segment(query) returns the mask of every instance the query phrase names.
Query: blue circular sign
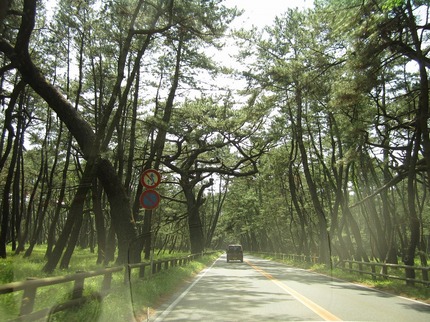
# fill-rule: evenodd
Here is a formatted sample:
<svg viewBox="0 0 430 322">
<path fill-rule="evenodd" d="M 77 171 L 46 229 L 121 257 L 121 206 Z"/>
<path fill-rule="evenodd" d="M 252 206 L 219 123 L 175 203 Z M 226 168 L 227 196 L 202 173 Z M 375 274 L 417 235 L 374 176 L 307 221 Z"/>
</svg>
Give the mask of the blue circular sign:
<svg viewBox="0 0 430 322">
<path fill-rule="evenodd" d="M 155 209 L 159 204 L 160 200 L 160 196 L 158 192 L 154 190 L 145 190 L 141 195 L 139 200 L 142 207 L 146 209 Z"/>
</svg>

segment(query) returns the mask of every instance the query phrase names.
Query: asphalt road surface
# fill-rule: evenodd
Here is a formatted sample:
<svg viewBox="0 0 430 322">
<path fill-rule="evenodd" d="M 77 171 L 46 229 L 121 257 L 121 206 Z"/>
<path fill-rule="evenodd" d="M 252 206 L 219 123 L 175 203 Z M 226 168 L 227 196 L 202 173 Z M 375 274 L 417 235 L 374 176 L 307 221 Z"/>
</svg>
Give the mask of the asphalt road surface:
<svg viewBox="0 0 430 322">
<path fill-rule="evenodd" d="M 289 267 L 281 264 L 251 256 L 245 255 L 243 263 L 237 262 L 226 263 L 226 258 L 223 254 L 212 266 L 203 271 L 183 289 L 172 297 L 170 301 L 160 308 L 150 320 L 155 322 L 168 321 L 304 321 L 396 321 L 402 322 L 411 321 L 415 322 L 430 321 L 430 306 L 416 301 L 410 300 L 303 270 Z"/>
</svg>

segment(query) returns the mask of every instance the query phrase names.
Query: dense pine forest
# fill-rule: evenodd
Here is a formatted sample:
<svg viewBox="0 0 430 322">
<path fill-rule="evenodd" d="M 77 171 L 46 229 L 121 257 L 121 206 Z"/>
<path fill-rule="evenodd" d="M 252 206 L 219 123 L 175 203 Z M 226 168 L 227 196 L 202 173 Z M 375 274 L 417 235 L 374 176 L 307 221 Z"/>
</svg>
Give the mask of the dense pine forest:
<svg viewBox="0 0 430 322">
<path fill-rule="evenodd" d="M 220 0 L 61 0 L 48 2 L 35 0 L 0 0 L 0 120 L 2 124 L 0 143 L 0 258 L 15 256 L 31 257 L 35 245 L 46 245 L 44 271 L 49 273 L 58 267 L 67 268 L 77 246 L 96 252 L 98 264 L 136 262 L 149 257 L 152 250 L 201 252 L 207 249 L 222 249 L 230 242 L 242 243 L 245 250 L 301 254 L 318 257 L 320 262 L 329 265 L 331 258 L 427 265 L 430 242 L 430 209 L 429 56 L 430 2 L 422 0 L 316 0 L 312 9 L 287 9 L 265 28 L 241 28 L 235 23 L 242 12 Z M 141 204 L 143 171 L 155 168 L 161 175 L 159 207 L 145 210 Z"/>
</svg>

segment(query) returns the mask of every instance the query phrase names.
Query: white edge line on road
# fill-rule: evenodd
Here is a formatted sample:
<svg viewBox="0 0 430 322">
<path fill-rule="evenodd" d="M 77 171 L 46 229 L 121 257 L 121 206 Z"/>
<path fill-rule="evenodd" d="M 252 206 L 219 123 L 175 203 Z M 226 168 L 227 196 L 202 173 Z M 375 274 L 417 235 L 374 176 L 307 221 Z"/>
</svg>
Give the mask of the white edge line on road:
<svg viewBox="0 0 430 322">
<path fill-rule="evenodd" d="M 215 264 L 220 258 L 219 258 L 209 267 L 208 267 L 198 274 L 197 278 L 194 281 L 189 287 L 176 298 L 176 300 L 169 305 L 166 310 L 165 310 L 159 315 L 157 317 L 154 321 L 154 322 L 158 322 L 163 321 L 163 320 L 174 308 L 187 294 L 195 284 L 197 284 L 201 278 L 205 276 L 205 275 Z"/>
<path fill-rule="evenodd" d="M 342 282 L 348 284 L 353 285 L 357 287 L 365 289 L 369 291 L 372 291 L 387 295 L 391 297 L 395 297 L 404 300 L 419 304 L 426 306 L 430 306 L 430 303 L 427 303 L 422 300 L 410 298 L 392 293 L 372 287 L 364 284 L 360 284 L 356 282 L 350 281 L 336 277 L 331 275 L 318 272 L 312 271 L 306 269 L 296 268 L 297 269 L 305 271 L 308 273 L 325 277 L 335 281 Z"/>
</svg>

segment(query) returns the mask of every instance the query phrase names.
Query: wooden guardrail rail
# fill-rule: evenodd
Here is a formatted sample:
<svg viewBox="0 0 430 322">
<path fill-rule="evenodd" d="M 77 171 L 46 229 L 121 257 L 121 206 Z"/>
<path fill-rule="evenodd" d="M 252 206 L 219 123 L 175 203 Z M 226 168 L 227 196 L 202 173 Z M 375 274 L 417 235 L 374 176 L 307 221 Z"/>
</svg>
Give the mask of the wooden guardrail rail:
<svg viewBox="0 0 430 322">
<path fill-rule="evenodd" d="M 146 262 L 108 268 L 86 272 L 79 272 L 65 276 L 51 277 L 38 279 L 30 278 L 25 281 L 15 282 L 0 285 L 0 296 L 4 294 L 23 291 L 20 307 L 19 316 L 14 321 L 30 321 L 46 317 L 50 314 L 64 310 L 71 307 L 81 305 L 87 301 L 96 299 L 100 301 L 109 291 L 111 287 L 112 275 L 114 273 L 123 272 L 124 276 L 124 283 L 130 283 L 131 275 L 133 269 L 139 269 L 139 278 L 145 277 L 145 270 L 150 267 L 150 273 L 154 274 L 160 272 L 163 268 L 166 269 L 176 266 L 185 265 L 194 260 L 203 254 L 193 254 L 187 256 L 176 258 L 155 260 L 150 262 Z M 71 298 L 72 299 L 53 308 L 48 308 L 33 312 L 38 289 L 44 287 L 63 283 L 73 283 Z M 102 284 L 100 287 L 100 291 L 86 296 L 83 295 L 85 284 L 85 280 L 96 276 L 103 276 Z"/>
<path fill-rule="evenodd" d="M 374 281 L 379 277 L 386 279 L 395 279 L 404 281 L 408 283 L 419 283 L 430 287 L 429 275 L 430 267 L 411 266 L 385 263 L 370 262 L 366 262 L 349 260 L 342 260 L 336 264 L 336 267 L 343 270 L 351 272 L 355 272 L 364 275 L 370 275 Z M 414 270 L 421 279 L 416 278 L 414 279 L 404 277 L 407 270 Z M 380 268 L 379 273 L 376 268 Z M 400 270 L 402 274 L 398 274 Z"/>
<path fill-rule="evenodd" d="M 370 275 L 373 280 L 376 280 L 377 278 L 401 280 L 407 283 L 419 283 L 430 287 L 429 275 L 430 267 L 426 267 L 402 265 L 385 263 L 370 262 L 366 262 L 350 260 L 340 260 L 334 264 L 334 267 L 346 271 L 358 273 L 362 275 Z M 256 252 L 256 254 L 269 255 L 277 259 L 288 260 L 299 262 L 314 263 L 318 263 L 318 257 L 314 256 L 279 253 L 274 253 Z M 414 270 L 419 278 L 412 279 L 404 277 L 407 270 Z M 378 273 L 376 268 L 380 268 Z"/>
</svg>

